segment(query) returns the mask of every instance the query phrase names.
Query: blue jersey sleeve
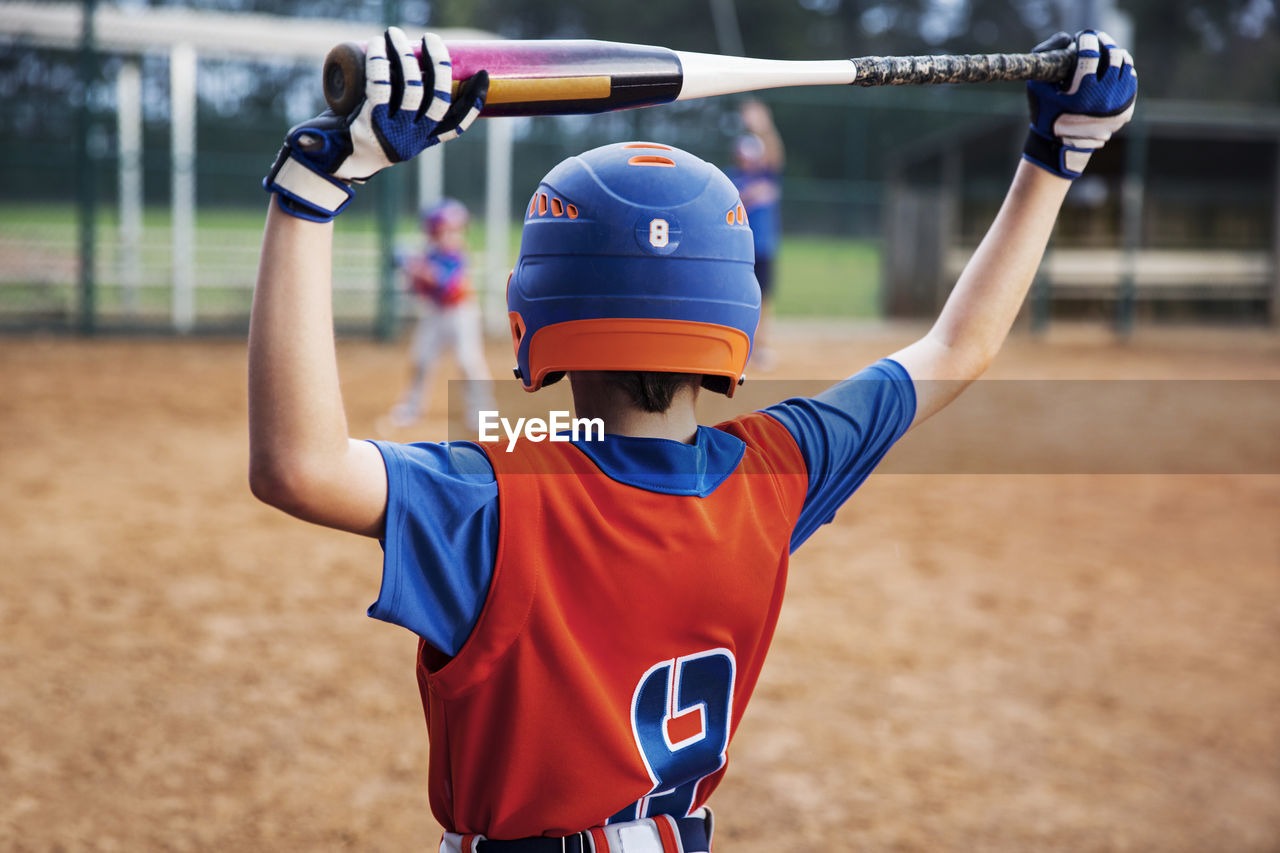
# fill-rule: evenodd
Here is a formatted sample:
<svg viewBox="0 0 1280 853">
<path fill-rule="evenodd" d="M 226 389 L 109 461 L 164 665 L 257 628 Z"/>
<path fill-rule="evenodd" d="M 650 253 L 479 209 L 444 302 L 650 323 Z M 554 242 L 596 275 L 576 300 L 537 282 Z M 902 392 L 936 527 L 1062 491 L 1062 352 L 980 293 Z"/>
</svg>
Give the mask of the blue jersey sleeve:
<svg viewBox="0 0 1280 853">
<path fill-rule="evenodd" d="M 498 489 L 491 464 L 483 451 L 469 442 L 402 444 L 375 441 L 387 469 L 388 491 L 382 586 L 377 601 L 368 609 L 369 616 L 408 628 L 444 654 L 455 655 L 468 637 L 485 602 L 492 574 L 498 536 Z"/>
<path fill-rule="evenodd" d="M 796 441 L 807 465 L 809 478 L 807 495 L 791 541 L 791 551 L 795 550 L 822 525 L 831 521 L 839 508 L 863 482 L 895 442 L 906 432 L 915 416 L 916 401 L 913 383 L 905 369 L 892 360 L 884 359 L 811 398 L 792 398 L 763 410 L 784 425 Z"/>
</svg>

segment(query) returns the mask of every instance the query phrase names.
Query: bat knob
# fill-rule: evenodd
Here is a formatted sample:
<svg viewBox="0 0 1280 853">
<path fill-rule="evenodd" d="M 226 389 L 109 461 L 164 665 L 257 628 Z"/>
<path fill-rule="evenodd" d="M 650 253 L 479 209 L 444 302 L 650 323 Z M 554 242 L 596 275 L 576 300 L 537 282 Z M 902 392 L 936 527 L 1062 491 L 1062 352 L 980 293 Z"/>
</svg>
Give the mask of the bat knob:
<svg viewBox="0 0 1280 853">
<path fill-rule="evenodd" d="M 365 81 L 365 52 L 361 45 L 354 42 L 344 42 L 332 48 L 326 57 L 323 72 L 323 88 L 326 101 L 333 112 L 340 115 L 348 115 L 355 110 L 364 97 Z"/>
</svg>

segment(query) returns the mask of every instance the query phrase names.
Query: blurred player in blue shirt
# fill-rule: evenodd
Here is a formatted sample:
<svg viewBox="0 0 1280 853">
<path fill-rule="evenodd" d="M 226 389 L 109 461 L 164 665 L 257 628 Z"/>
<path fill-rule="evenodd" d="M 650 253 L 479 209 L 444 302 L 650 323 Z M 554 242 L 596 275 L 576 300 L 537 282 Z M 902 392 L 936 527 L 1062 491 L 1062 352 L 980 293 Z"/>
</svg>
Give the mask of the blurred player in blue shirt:
<svg viewBox="0 0 1280 853">
<path fill-rule="evenodd" d="M 763 102 L 751 98 L 740 106 L 740 115 L 746 132 L 735 140 L 734 151 L 735 166 L 727 173 L 738 189 L 754 236 L 755 256 L 755 270 L 763 298 L 761 324 L 757 331 L 752 364 L 760 370 L 770 370 L 776 361 L 776 353 L 768 344 L 772 316 L 771 305 L 774 280 L 774 264 L 781 238 L 781 175 L 785 159 L 785 149 L 768 108 Z"/>
</svg>

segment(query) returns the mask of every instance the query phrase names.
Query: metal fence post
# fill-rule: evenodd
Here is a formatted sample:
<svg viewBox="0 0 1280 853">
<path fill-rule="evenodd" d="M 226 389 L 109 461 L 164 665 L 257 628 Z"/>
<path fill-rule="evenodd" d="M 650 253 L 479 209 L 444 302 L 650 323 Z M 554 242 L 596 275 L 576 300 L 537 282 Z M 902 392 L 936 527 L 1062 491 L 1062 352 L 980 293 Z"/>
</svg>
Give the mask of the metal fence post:
<svg viewBox="0 0 1280 853">
<path fill-rule="evenodd" d="M 1117 334 L 1126 339 L 1133 333 L 1136 314 L 1137 269 L 1142 240 L 1144 195 L 1148 142 L 1148 129 L 1140 106 L 1127 133 L 1121 204 L 1122 221 L 1121 225 L 1123 258 L 1121 283 L 1118 295 L 1115 321 Z"/>
<path fill-rule="evenodd" d="M 1274 147 L 1275 175 L 1272 195 L 1272 214 L 1273 218 L 1271 239 L 1272 271 L 1272 284 L 1269 303 L 1269 319 L 1273 327 L 1280 330 L 1280 134 L 1271 140 Z"/>
<path fill-rule="evenodd" d="M 376 340 L 387 341 L 394 339 L 396 328 L 396 282 L 395 233 L 397 216 L 398 186 L 394 180 L 384 177 L 378 187 L 377 228 L 378 232 L 379 277 L 375 331 Z"/>
<path fill-rule="evenodd" d="M 98 65 L 95 45 L 94 22 L 97 0 L 83 0 L 79 74 L 80 88 L 77 116 L 77 144 L 76 151 L 78 194 L 78 327 L 81 334 L 90 335 L 96 331 L 95 241 L 96 215 L 96 180 L 94 154 L 90 138 L 93 132 L 92 91 L 98 75 Z"/>
<path fill-rule="evenodd" d="M 118 173 L 118 236 L 120 244 L 120 279 L 123 290 L 122 305 L 126 316 L 133 318 L 139 309 L 139 294 L 143 279 L 143 267 L 141 249 L 143 226 L 142 76 L 140 59 L 130 57 L 121 64 L 116 79 L 117 105 L 117 134 L 119 154 Z"/>
<path fill-rule="evenodd" d="M 507 277 L 510 271 L 508 251 L 511 222 L 512 147 L 514 142 L 514 129 L 512 119 L 497 118 L 486 120 L 486 195 L 485 210 L 486 244 L 485 248 L 483 312 L 486 329 L 489 335 L 499 336 L 509 329 L 505 298 Z"/>
<path fill-rule="evenodd" d="M 190 44 L 180 43 L 172 46 L 170 54 L 171 122 L 171 217 L 172 295 L 171 313 L 174 330 L 180 334 L 188 334 L 194 329 L 196 320 L 196 189 L 197 84 L 198 62 L 197 52 Z"/>
</svg>

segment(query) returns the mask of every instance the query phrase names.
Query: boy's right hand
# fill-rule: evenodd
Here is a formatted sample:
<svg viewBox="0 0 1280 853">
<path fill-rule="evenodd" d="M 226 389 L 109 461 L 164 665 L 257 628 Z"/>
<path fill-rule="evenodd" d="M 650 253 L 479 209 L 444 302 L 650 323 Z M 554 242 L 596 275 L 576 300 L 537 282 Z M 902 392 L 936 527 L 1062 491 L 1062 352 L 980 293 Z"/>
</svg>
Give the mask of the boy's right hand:
<svg viewBox="0 0 1280 853">
<path fill-rule="evenodd" d="M 292 128 L 262 186 L 277 195 L 281 209 L 302 219 L 326 223 L 343 210 L 354 195 L 351 183 L 361 183 L 386 166 L 409 159 L 426 148 L 458 136 L 466 130 L 482 110 L 488 89 L 488 75 L 483 70 L 472 77 L 453 100 L 449 50 L 438 36 L 428 33 L 421 41 L 421 66 L 408 37 L 394 26 L 369 44 L 366 51 L 365 98 L 350 115 L 340 116 L 329 110 Z"/>
</svg>

